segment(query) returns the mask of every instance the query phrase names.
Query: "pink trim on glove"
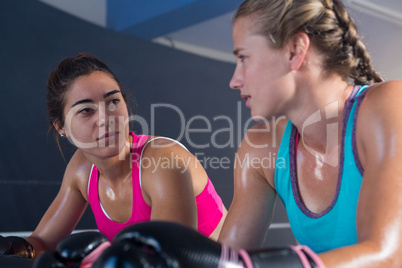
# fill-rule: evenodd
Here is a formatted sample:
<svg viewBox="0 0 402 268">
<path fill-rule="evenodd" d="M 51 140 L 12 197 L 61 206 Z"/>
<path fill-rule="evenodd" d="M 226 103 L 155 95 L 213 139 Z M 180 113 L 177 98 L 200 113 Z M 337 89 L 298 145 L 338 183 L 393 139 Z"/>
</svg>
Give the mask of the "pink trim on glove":
<svg viewBox="0 0 402 268">
<path fill-rule="evenodd" d="M 301 245 L 296 245 L 298 246 L 291 245 L 290 248 L 291 249 L 296 252 L 299 257 L 300 261 L 301 261 L 304 268 L 311 268 L 310 264 L 308 260 L 303 251 L 302 252 L 303 246 Z"/>
<path fill-rule="evenodd" d="M 107 248 L 112 244 L 108 241 L 107 241 L 105 242 L 104 242 L 95 249 L 83 259 L 79 267 L 82 268 L 91 268 L 93 264 L 103 252 L 106 248 Z"/>
<path fill-rule="evenodd" d="M 238 252 L 241 257 L 244 264 L 246 268 L 254 268 L 253 264 L 249 255 L 244 249 L 240 249 L 242 250 L 238 250 L 240 251 Z"/>
<path fill-rule="evenodd" d="M 306 254 L 314 261 L 318 268 L 325 268 L 325 266 L 324 264 L 317 254 L 313 251 L 307 246 L 306 245 L 302 245 L 292 246 L 288 246 L 297 253 L 302 263 L 303 267 L 307 268 L 311 268 L 311 266 L 307 258 Z"/>
<path fill-rule="evenodd" d="M 303 249 L 314 261 L 317 265 L 318 268 L 325 268 L 325 265 L 324 264 L 317 254 L 313 251 L 307 246 L 306 247 L 304 244 Z"/>
<path fill-rule="evenodd" d="M 237 264 L 240 265 L 239 258 L 239 253 L 235 250 L 231 249 L 231 248 L 224 244 L 221 244 L 221 254 L 218 266 L 218 268 L 223 268 L 228 267 L 228 263 L 229 264 L 234 267 L 238 267 L 237 266 L 233 266 Z"/>
<path fill-rule="evenodd" d="M 228 246 L 224 244 L 222 244 L 221 247 L 221 254 L 219 262 L 218 268 L 222 268 L 226 267 L 226 263 L 229 258 L 230 254 L 229 250 L 230 250 Z"/>
</svg>

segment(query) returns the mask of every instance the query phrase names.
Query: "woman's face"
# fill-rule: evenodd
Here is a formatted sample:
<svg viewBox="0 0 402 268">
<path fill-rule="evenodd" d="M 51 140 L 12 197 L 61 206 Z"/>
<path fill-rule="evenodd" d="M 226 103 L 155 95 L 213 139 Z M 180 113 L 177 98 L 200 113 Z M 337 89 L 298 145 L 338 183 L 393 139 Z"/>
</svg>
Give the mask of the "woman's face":
<svg viewBox="0 0 402 268">
<path fill-rule="evenodd" d="M 255 33 L 255 19 L 248 17 L 242 17 L 236 20 L 233 29 L 233 33 L 234 53 L 237 58 L 237 63 L 236 68 L 230 83 L 230 88 L 240 90 L 241 97 L 246 100 L 246 106 L 250 108 L 252 117 L 258 121 L 264 120 L 264 118 L 269 120 L 273 116 L 283 115 L 284 111 L 284 105 L 290 96 L 289 83 L 286 78 L 289 72 L 288 66 L 286 64 L 286 60 L 287 54 L 284 49 L 276 49 L 268 42 L 267 37 Z"/>
<path fill-rule="evenodd" d="M 78 77 L 69 87 L 65 97 L 66 98 L 64 110 L 65 122 L 63 129 L 67 138 L 68 138 L 80 149 L 86 153 L 100 157 L 110 157 L 119 154 L 128 140 L 128 131 L 129 123 L 127 107 L 122 95 L 118 84 L 111 76 L 104 72 L 96 71 L 88 75 Z"/>
</svg>

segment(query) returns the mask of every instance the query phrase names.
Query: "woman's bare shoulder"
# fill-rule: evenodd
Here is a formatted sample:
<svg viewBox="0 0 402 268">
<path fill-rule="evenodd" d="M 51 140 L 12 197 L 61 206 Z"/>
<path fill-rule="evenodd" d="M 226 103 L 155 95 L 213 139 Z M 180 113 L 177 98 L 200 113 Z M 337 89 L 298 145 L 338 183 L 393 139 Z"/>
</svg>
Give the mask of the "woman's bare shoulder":
<svg viewBox="0 0 402 268">
<path fill-rule="evenodd" d="M 66 183 L 78 189 L 87 200 L 87 190 L 89 178 L 93 165 L 81 151 L 78 148 L 71 158 L 66 168 L 64 176 L 63 183 Z"/>
</svg>

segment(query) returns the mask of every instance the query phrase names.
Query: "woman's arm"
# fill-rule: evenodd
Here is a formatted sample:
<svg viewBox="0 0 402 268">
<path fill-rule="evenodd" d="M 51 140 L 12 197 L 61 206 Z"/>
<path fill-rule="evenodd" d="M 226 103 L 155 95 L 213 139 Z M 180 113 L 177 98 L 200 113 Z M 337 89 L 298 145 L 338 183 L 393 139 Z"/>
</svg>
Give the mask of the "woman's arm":
<svg viewBox="0 0 402 268">
<path fill-rule="evenodd" d="M 359 199 L 357 215 L 357 225 L 358 243 L 355 245 L 331 251 L 320 255 L 327 267 L 351 267 L 355 268 L 362 267 L 402 267 L 402 261 L 402 130 L 402 111 L 401 107 L 402 93 L 402 82 L 390 82 L 373 86 L 367 94 L 361 106 L 358 117 L 356 134 L 359 158 L 364 168 L 364 174 Z"/>
<path fill-rule="evenodd" d="M 194 175 L 188 165 L 188 160 L 195 157 L 175 142 L 159 139 L 148 144 L 144 151 L 142 159 L 141 183 L 144 200 L 152 207 L 151 220 L 169 221 L 179 223 L 197 229 L 197 210 L 192 177 Z"/>
<path fill-rule="evenodd" d="M 261 124 L 250 129 L 243 139 L 239 147 L 235 157 L 234 176 L 234 197 L 218 241 L 226 244 L 236 249 L 249 249 L 261 247 L 265 239 L 273 214 L 276 196 L 273 186 L 274 167 L 271 169 L 263 168 L 263 159 L 267 157 L 271 151 L 276 150 L 273 145 L 271 135 L 268 130 L 270 129 L 267 125 Z"/>
<path fill-rule="evenodd" d="M 63 179 L 61 187 L 56 197 L 42 218 L 40 222 L 30 237 L 26 238 L 27 241 L 33 245 L 36 257 L 46 250 L 54 250 L 58 242 L 60 241 L 71 233 L 81 218 L 87 207 L 87 202 L 82 193 L 81 194 L 82 188 L 87 189 L 83 186 L 88 182 L 89 171 L 87 161 L 83 161 L 83 156 L 78 150 L 72 158 L 67 167 Z"/>
</svg>

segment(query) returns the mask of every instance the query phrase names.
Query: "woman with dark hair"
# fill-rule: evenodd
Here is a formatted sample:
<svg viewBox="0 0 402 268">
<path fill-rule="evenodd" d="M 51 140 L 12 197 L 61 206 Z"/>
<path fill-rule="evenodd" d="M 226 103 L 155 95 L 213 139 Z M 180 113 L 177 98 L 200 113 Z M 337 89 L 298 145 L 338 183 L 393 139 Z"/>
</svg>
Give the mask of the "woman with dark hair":
<svg viewBox="0 0 402 268">
<path fill-rule="evenodd" d="M 111 241 L 118 232 L 126 227 L 139 222 L 158 220 L 169 221 L 186 225 L 213 239 L 217 239 L 227 212 L 201 164 L 183 145 L 169 138 L 138 135 L 129 131 L 129 116 L 125 91 L 119 81 L 110 69 L 99 58 L 82 53 L 73 58 L 65 58 L 49 76 L 47 90 L 47 103 L 50 126 L 60 137 L 68 139 L 77 149 L 67 166 L 59 192 L 31 236 L 25 239 L 19 238 L 13 239 L 1 238 L 1 245 L 10 246 L 4 254 L 14 254 L 34 258 L 46 250 L 54 250 L 57 244 L 73 231 L 89 204 L 94 214 L 99 231 Z"/>
</svg>

